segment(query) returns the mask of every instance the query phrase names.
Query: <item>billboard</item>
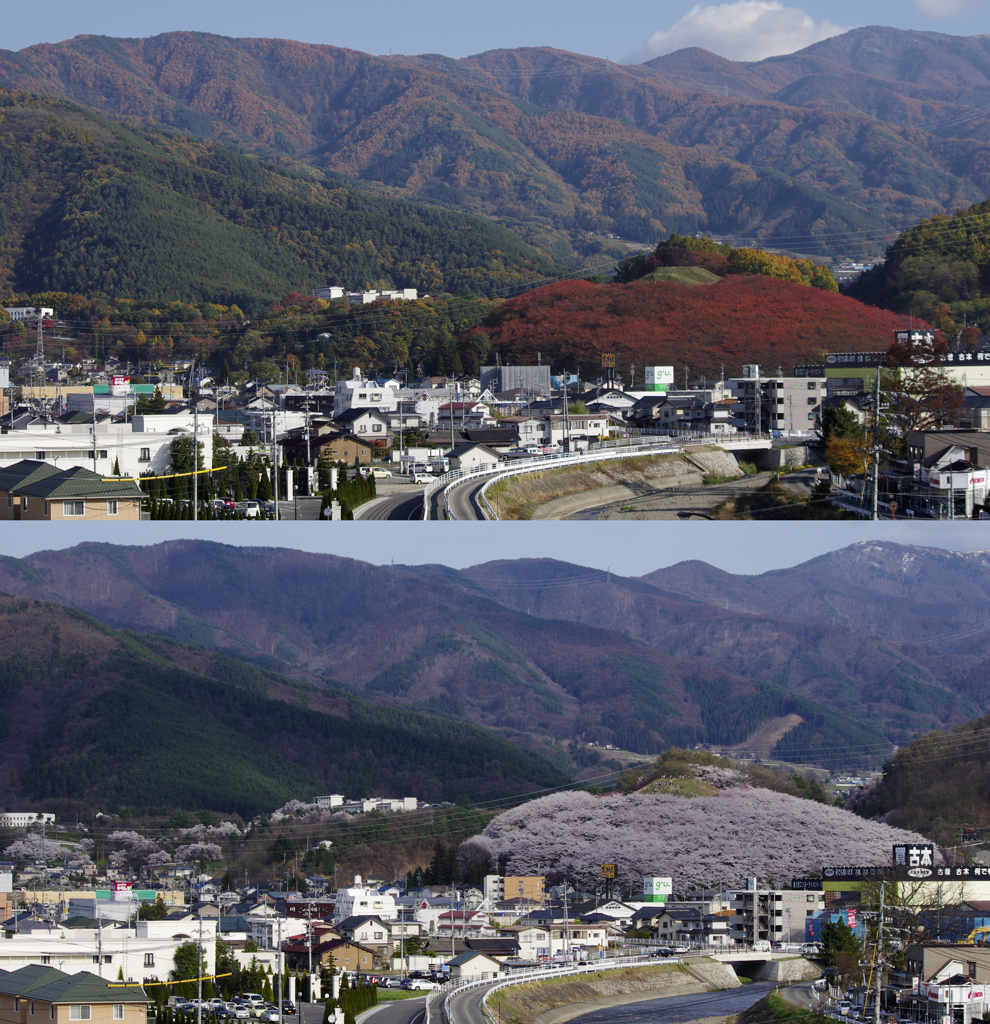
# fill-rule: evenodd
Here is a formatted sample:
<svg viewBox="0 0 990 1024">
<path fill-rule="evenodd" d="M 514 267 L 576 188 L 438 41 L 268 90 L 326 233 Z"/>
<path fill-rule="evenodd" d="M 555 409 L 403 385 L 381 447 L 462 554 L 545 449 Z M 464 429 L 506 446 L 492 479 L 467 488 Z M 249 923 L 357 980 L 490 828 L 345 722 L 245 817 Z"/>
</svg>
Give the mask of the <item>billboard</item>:
<svg viewBox="0 0 990 1024">
<path fill-rule="evenodd" d="M 666 877 L 644 877 L 643 894 L 643 898 L 644 902 L 666 903 L 668 898 L 672 893 L 672 878 Z"/>
<path fill-rule="evenodd" d="M 909 876 L 922 878 L 931 876 L 934 865 L 934 844 L 894 844 L 892 848 L 894 866 L 908 869 Z"/>
<path fill-rule="evenodd" d="M 131 901 L 133 898 L 132 887 L 132 883 L 128 882 L 112 882 L 112 889 L 113 901 Z"/>
<path fill-rule="evenodd" d="M 615 863 L 610 864 L 601 864 L 601 879 L 615 879 L 616 875 L 615 870 Z"/>
<path fill-rule="evenodd" d="M 602 367 L 614 369 L 616 365 L 616 358 L 614 353 L 602 353 Z"/>
<path fill-rule="evenodd" d="M 674 386 L 674 366 L 648 366 L 645 370 L 645 391 L 666 392 Z"/>
</svg>

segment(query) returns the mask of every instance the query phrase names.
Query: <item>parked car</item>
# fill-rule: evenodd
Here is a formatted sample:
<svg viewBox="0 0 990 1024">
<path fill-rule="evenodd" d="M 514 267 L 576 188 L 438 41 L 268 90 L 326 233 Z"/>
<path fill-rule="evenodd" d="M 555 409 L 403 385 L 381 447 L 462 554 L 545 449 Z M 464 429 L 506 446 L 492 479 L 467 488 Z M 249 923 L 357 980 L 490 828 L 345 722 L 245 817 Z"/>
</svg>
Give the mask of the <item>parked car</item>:
<svg viewBox="0 0 990 1024">
<path fill-rule="evenodd" d="M 226 1002 L 225 1007 L 232 1018 L 239 1019 L 246 1019 L 250 1017 L 250 1008 L 245 1004 L 238 1001 Z"/>
<path fill-rule="evenodd" d="M 392 477 L 392 472 L 384 467 L 362 467 L 360 470 L 360 475 L 366 478 L 372 477 L 376 479 L 386 479 Z"/>
<path fill-rule="evenodd" d="M 428 991 L 437 987 L 436 983 L 421 978 L 415 979 L 409 978 L 403 983 L 403 987 L 409 990 L 419 990 Z"/>
<path fill-rule="evenodd" d="M 297 1013 L 295 1005 L 289 1000 L 282 1000 L 282 1011 L 283 1015 L 293 1015 Z"/>
<path fill-rule="evenodd" d="M 848 1016 L 852 1009 L 852 1003 L 848 1000 L 840 1000 L 835 1005 L 835 1010 L 843 1016 Z"/>
<path fill-rule="evenodd" d="M 277 1007 L 267 1006 L 258 1012 L 258 1019 L 266 1024 L 277 1024 L 280 1020 L 280 1014 Z"/>
<path fill-rule="evenodd" d="M 261 514 L 261 507 L 259 502 L 255 500 L 245 500 L 235 504 L 235 512 L 238 517 L 243 518 L 259 518 Z"/>
</svg>

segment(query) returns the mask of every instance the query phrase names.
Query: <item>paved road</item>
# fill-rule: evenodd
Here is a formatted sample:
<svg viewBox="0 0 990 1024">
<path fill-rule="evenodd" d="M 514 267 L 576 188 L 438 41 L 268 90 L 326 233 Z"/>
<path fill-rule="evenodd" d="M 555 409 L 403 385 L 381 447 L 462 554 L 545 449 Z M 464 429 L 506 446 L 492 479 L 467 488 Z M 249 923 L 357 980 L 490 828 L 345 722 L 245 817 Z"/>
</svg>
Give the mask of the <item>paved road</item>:
<svg viewBox="0 0 990 1024">
<path fill-rule="evenodd" d="M 582 1024 L 629 1024 L 640 1021 L 648 1021 L 652 1024 L 681 1024 L 703 1018 L 718 1017 L 722 1018 L 742 1012 L 763 998 L 775 986 L 765 983 L 755 983 L 735 989 L 720 992 L 670 996 L 610 1007 L 603 1007 L 574 1019 Z"/>
<path fill-rule="evenodd" d="M 756 983 L 723 992 L 672 995 L 615 1006 L 605 1006 L 573 1019 L 584 1024 L 630 1024 L 635 1021 L 648 1021 L 652 1024 L 678 1024 L 710 1017 L 726 1017 L 743 1011 L 763 998 L 775 986 L 765 983 Z M 487 989 L 479 987 L 455 995 L 450 999 L 454 1024 L 489 1024 L 481 1010 L 480 1003 Z"/>
<path fill-rule="evenodd" d="M 481 491 L 490 480 L 485 478 L 478 480 L 472 480 L 451 489 L 448 495 L 448 500 L 451 511 L 458 521 L 467 520 L 486 520 L 487 516 L 483 510 L 484 506 L 481 500 Z"/>
<path fill-rule="evenodd" d="M 425 996 L 386 1002 L 370 1011 L 360 1014 L 358 1018 L 360 1022 L 370 1024 L 417 1024 L 417 1020 L 424 1014 Z M 311 1004 L 303 1003 L 298 1006 L 300 1013 L 298 1018 L 286 1017 L 286 1024 L 323 1024 L 324 1004 Z"/>
<path fill-rule="evenodd" d="M 676 520 L 692 515 L 708 515 L 717 506 L 729 498 L 756 491 L 770 480 L 773 473 L 760 473 L 753 476 L 722 484 L 697 487 L 672 487 L 605 505 L 586 509 L 565 517 L 566 520 Z"/>
<path fill-rule="evenodd" d="M 802 1009 L 814 1008 L 818 1006 L 820 993 L 812 988 L 812 984 L 808 982 L 780 988 L 780 994 L 787 1003 Z"/>
<path fill-rule="evenodd" d="M 420 488 L 414 495 L 406 491 L 378 498 L 359 507 L 355 512 L 355 519 L 360 520 L 395 521 L 400 520 L 421 519 L 423 503 L 422 491 Z"/>
</svg>

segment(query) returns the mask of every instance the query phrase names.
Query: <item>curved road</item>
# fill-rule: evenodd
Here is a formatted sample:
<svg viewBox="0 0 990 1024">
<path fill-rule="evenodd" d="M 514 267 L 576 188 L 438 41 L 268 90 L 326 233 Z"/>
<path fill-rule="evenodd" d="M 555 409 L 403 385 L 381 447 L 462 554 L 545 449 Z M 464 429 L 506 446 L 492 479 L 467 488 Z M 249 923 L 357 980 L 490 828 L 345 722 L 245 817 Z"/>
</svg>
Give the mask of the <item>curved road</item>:
<svg viewBox="0 0 990 1024">
<path fill-rule="evenodd" d="M 489 477 L 468 481 L 452 488 L 448 495 L 448 503 L 453 515 L 458 521 L 467 520 L 487 520 L 487 514 L 483 511 L 484 507 L 481 498 L 481 491 L 489 481 Z"/>
<path fill-rule="evenodd" d="M 772 984 L 756 983 L 725 991 L 689 994 L 673 994 L 615 1006 L 603 1006 L 574 1019 L 589 1024 L 625 1024 L 638 1020 L 647 1020 L 654 1024 L 681 1024 L 707 1017 L 725 1017 L 739 1013 L 756 1003 L 776 986 Z M 454 1024 L 491 1024 L 482 1012 L 480 1003 L 488 987 L 479 987 L 451 996 L 450 1005 Z M 434 1005 L 439 1011 L 439 1002 Z"/>
<path fill-rule="evenodd" d="M 417 491 L 413 496 L 407 493 L 391 495 L 376 499 L 358 508 L 355 513 L 355 520 L 375 520 L 379 521 L 388 520 L 392 521 L 417 519 L 422 518 L 422 512 L 423 502 L 422 491 Z"/>
</svg>

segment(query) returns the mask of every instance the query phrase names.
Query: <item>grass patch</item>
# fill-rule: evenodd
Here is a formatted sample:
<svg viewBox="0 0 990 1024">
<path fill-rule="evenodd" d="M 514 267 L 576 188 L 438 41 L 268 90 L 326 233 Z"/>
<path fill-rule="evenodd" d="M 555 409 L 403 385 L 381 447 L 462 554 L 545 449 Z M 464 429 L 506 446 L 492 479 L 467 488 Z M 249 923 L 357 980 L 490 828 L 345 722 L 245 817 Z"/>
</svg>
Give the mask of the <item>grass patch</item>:
<svg viewBox="0 0 990 1024">
<path fill-rule="evenodd" d="M 673 779 L 658 779 L 637 792 L 654 795 L 658 794 L 688 797 L 713 796 L 718 794 L 717 789 L 702 780 L 694 778 L 686 779 Z"/>
<path fill-rule="evenodd" d="M 789 1005 L 777 993 L 771 993 L 736 1017 L 737 1024 L 817 1024 L 826 1020 L 823 1014 Z"/>
<path fill-rule="evenodd" d="M 738 476 L 729 476 L 724 474 L 712 473 L 708 473 L 703 478 L 703 486 L 714 486 L 734 481 L 741 478 Z"/>
<path fill-rule="evenodd" d="M 759 471 L 756 465 L 750 462 L 740 460 L 738 464 L 740 471 L 746 476 L 756 476 Z"/>
<path fill-rule="evenodd" d="M 419 997 L 425 995 L 425 992 L 411 990 L 386 988 L 378 987 L 377 992 L 377 998 L 379 1003 L 395 1001 Z"/>
</svg>

